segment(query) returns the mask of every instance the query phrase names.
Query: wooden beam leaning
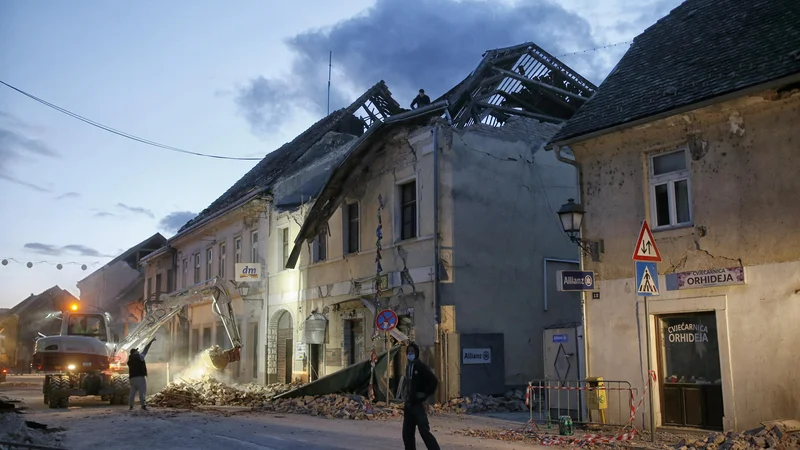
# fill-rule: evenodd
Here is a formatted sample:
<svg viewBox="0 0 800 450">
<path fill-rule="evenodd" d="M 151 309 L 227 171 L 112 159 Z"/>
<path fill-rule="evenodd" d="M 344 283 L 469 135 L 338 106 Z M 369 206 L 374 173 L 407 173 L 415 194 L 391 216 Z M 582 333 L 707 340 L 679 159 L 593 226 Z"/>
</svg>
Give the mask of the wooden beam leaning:
<svg viewBox="0 0 800 450">
<path fill-rule="evenodd" d="M 494 67 L 493 70 L 506 76 L 517 80 L 524 84 L 536 86 L 574 98 L 584 101 L 588 101 L 590 98 L 562 89 L 537 81 L 531 79 L 513 72 Z"/>
<path fill-rule="evenodd" d="M 500 106 L 494 105 L 484 102 L 478 102 L 478 105 L 483 107 L 492 109 L 514 115 L 524 116 L 539 120 L 548 122 L 553 123 L 561 123 L 565 121 L 560 118 L 552 116 L 534 113 L 523 110 L 519 110 L 511 108 Z"/>
</svg>

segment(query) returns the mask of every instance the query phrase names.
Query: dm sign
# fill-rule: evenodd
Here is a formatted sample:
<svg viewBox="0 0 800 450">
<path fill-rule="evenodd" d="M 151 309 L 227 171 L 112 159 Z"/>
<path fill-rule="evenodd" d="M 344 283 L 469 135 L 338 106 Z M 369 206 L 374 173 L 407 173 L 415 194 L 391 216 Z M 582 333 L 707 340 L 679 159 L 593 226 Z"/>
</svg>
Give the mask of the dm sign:
<svg viewBox="0 0 800 450">
<path fill-rule="evenodd" d="M 491 364 L 491 348 L 464 348 L 462 351 L 462 364 Z"/>
<path fill-rule="evenodd" d="M 235 263 L 235 276 L 237 282 L 246 281 L 261 281 L 261 274 L 262 272 L 260 264 L 246 263 Z"/>
<path fill-rule="evenodd" d="M 558 271 L 559 291 L 578 291 L 593 290 L 595 286 L 594 279 L 594 272 L 590 271 Z"/>
</svg>

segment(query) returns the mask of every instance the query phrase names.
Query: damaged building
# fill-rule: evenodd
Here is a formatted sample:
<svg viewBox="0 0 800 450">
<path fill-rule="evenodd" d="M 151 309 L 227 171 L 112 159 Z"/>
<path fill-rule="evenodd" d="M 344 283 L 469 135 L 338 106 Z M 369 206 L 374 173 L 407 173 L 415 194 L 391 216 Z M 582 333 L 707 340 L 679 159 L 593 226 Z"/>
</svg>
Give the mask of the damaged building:
<svg viewBox="0 0 800 450">
<path fill-rule="evenodd" d="M 587 300 L 588 375 L 629 381 L 642 392 L 649 368 L 654 371 L 652 415 L 645 411 L 645 424 L 711 429 L 746 430 L 769 420 L 800 417 L 800 391 L 797 387 L 800 303 L 800 242 L 797 231 L 800 213 L 792 198 L 800 189 L 797 157 L 800 134 L 800 9 L 795 1 L 721 1 L 687 0 L 638 36 L 595 95 L 552 140 L 554 153 L 571 149 L 582 179 L 581 196 L 576 198 L 586 211 L 581 234 L 586 241 L 605 241 L 601 258 L 583 257 L 587 269 L 595 271 L 599 299 Z M 647 304 L 637 292 L 652 293 L 652 288 L 642 288 L 643 271 L 636 278 L 632 258 L 643 219 L 647 220 L 661 261 L 652 265 L 657 288 Z M 610 421 L 617 421 L 614 404 L 608 407 Z"/>
<path fill-rule="evenodd" d="M 594 92 L 595 86 L 530 42 L 518 46 L 488 51 L 474 72 L 432 104 L 379 121 L 348 147 L 347 155 L 310 200 L 296 205 L 276 197 L 276 219 L 271 231 L 273 252 L 269 267 L 286 267 L 281 273 L 270 273 L 269 302 L 270 332 L 268 343 L 278 381 L 289 380 L 288 372 L 308 380 L 331 374 L 384 350 L 384 336 L 375 329 L 375 311 L 392 308 L 400 319 L 392 339 L 417 341 L 423 357 L 441 378 L 440 399 L 479 393 L 494 395 L 544 376 L 578 378 L 577 365 L 572 373 L 550 374 L 543 353 L 543 337 L 547 328 L 568 327 L 581 336 L 581 299 L 577 294 L 556 291 L 556 271 L 578 268 L 578 248 L 564 235 L 552 205 L 561 198 L 577 194 L 577 173 L 541 148 Z M 402 373 L 403 358 L 395 358 L 393 391 Z M 286 329 L 287 317 L 300 327 L 297 331 Z"/>
<path fill-rule="evenodd" d="M 147 256 L 143 261 L 148 279 L 146 308 L 157 310 L 165 296 L 194 295 L 200 287 L 215 283 L 226 291 L 232 302 L 242 346 L 241 360 L 225 369 L 235 381 L 265 383 L 269 380 L 266 361 L 267 321 L 264 303 L 269 289 L 268 264 L 276 247 L 269 242 L 277 238 L 270 233 L 275 193 L 289 191 L 299 196 L 299 203 L 308 201 L 308 195 L 303 197 L 304 189 L 324 178 L 346 153 L 341 147 L 361 136 L 369 125 L 401 110 L 384 83 L 380 81 L 349 106 L 334 112 L 313 125 L 290 142 L 270 153 L 226 192 L 180 229 L 163 248 Z M 220 317 L 213 311 L 211 297 L 192 302 L 166 326 L 171 346 L 168 358 L 173 364 L 173 374 L 185 370 L 199 353 L 213 345 L 228 349 L 234 344 Z M 279 321 L 283 329 L 297 330 L 296 316 L 289 316 Z M 163 284 L 170 272 L 175 274 L 173 287 Z"/>
</svg>

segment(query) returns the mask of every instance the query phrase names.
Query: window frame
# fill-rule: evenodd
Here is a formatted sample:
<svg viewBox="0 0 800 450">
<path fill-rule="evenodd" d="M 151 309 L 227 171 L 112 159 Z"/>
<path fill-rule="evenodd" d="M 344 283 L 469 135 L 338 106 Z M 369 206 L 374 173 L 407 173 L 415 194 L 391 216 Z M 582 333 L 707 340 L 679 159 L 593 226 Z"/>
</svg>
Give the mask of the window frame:
<svg viewBox="0 0 800 450">
<path fill-rule="evenodd" d="M 218 251 L 218 265 L 217 272 L 220 278 L 224 280 L 225 276 L 226 256 L 226 250 L 227 246 L 225 242 L 219 244 Z"/>
<path fill-rule="evenodd" d="M 312 263 L 321 263 L 327 261 L 329 256 L 329 244 L 328 227 L 324 226 L 315 238 L 313 242 Z M 320 249 L 324 249 L 324 255 L 320 255 Z M 324 240 L 324 245 L 320 245 L 320 241 Z"/>
<path fill-rule="evenodd" d="M 250 251 L 251 255 L 251 263 L 259 263 L 259 243 L 260 245 L 259 238 L 259 232 L 260 231 L 256 230 L 251 232 L 250 237 L 251 235 L 251 247 Z"/>
<path fill-rule="evenodd" d="M 188 287 L 188 278 L 189 258 L 183 258 L 182 261 L 183 266 L 182 277 L 182 286 L 180 287 L 184 288 Z"/>
<path fill-rule="evenodd" d="M 234 238 L 234 264 L 241 263 L 242 261 L 242 236 L 238 236 Z"/>
<path fill-rule="evenodd" d="M 194 280 L 194 284 L 200 283 L 201 273 L 200 274 L 201 268 L 201 256 L 199 252 L 198 252 L 194 254 L 194 266 L 193 270 L 194 270 L 193 276 Z"/>
<path fill-rule="evenodd" d="M 648 171 L 648 192 L 650 203 L 650 213 L 653 231 L 659 231 L 693 226 L 694 221 L 693 208 L 692 187 L 690 167 L 690 155 L 687 147 L 684 146 L 679 148 L 651 153 L 647 155 Z M 683 153 L 685 162 L 685 168 L 681 170 L 671 172 L 659 175 L 655 175 L 654 171 L 655 167 L 655 158 L 669 155 L 675 153 Z M 687 183 L 687 197 L 689 221 L 677 223 L 677 205 L 675 195 L 675 183 L 685 180 Z M 669 225 L 658 225 L 658 207 L 656 197 L 656 187 L 664 184 L 667 184 L 667 199 L 669 211 Z"/>
<path fill-rule="evenodd" d="M 213 247 L 206 248 L 206 257 L 205 261 L 206 265 L 206 280 L 212 279 L 213 269 Z"/>
<path fill-rule="evenodd" d="M 290 254 L 290 242 L 289 227 L 280 227 L 281 245 L 281 266 L 280 270 L 285 270 Z"/>
<path fill-rule="evenodd" d="M 361 202 L 358 201 L 344 204 L 342 210 L 343 222 L 343 254 L 347 255 L 360 253 L 361 249 Z M 351 246 L 351 242 L 353 238 L 352 233 L 351 226 L 353 222 L 351 215 L 351 207 L 355 206 L 358 213 L 358 218 L 355 220 L 356 224 L 355 251 Z"/>
<path fill-rule="evenodd" d="M 420 236 L 419 221 L 420 223 L 419 187 L 417 174 L 399 181 L 396 184 L 396 191 L 397 199 L 396 203 L 397 219 L 395 222 L 397 226 L 396 237 L 397 242 L 418 239 Z M 403 200 L 403 193 L 405 186 L 414 183 L 414 218 L 413 222 L 414 228 L 413 236 L 405 236 L 403 227 L 404 217 L 404 211 L 406 204 Z"/>
</svg>

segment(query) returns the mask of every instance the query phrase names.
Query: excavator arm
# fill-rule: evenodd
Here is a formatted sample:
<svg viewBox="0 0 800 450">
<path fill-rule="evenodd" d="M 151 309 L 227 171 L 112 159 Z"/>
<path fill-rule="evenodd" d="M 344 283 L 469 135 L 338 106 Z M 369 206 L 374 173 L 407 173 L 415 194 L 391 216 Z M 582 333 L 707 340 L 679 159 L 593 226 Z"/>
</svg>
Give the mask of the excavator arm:
<svg viewBox="0 0 800 450">
<path fill-rule="evenodd" d="M 232 345 L 231 349 L 219 352 L 212 352 L 207 348 L 203 356 L 208 359 L 213 366 L 219 370 L 223 370 L 229 363 L 239 361 L 242 342 L 239 329 L 232 306 L 231 297 L 222 280 L 216 277 L 170 294 L 164 294 L 154 301 L 145 301 L 145 316 L 140 324 L 120 342 L 115 347 L 115 357 L 128 352 L 132 348 L 138 348 L 144 345 L 153 338 L 161 327 L 174 317 L 186 306 L 211 301 L 214 313 L 219 316 L 228 337 Z"/>
</svg>

